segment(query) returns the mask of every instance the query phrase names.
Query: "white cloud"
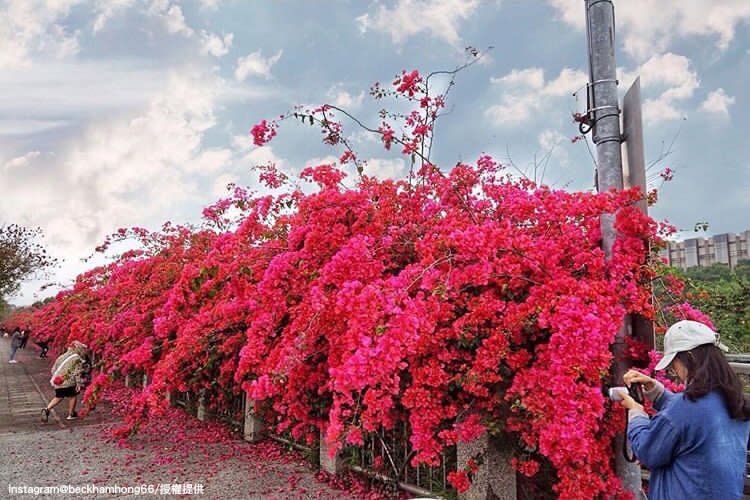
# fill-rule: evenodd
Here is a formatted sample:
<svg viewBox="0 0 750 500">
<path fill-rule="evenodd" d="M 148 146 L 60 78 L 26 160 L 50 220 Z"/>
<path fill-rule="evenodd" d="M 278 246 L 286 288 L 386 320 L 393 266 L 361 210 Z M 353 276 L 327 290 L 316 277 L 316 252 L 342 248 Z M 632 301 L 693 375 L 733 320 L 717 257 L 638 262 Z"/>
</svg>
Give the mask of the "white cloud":
<svg viewBox="0 0 750 500">
<path fill-rule="evenodd" d="M 210 54 L 216 57 L 221 57 L 227 54 L 233 43 L 234 33 L 229 33 L 224 35 L 223 38 L 217 35 L 201 30 L 201 53 L 206 54 Z"/>
<path fill-rule="evenodd" d="M 547 3 L 556 9 L 561 20 L 581 30 L 585 28 L 585 12 L 583 2 L 570 2 L 566 0 L 547 0 Z M 618 6 L 618 13 L 619 11 L 619 4 Z"/>
<path fill-rule="evenodd" d="M 261 76 L 267 79 L 272 79 L 271 69 L 282 56 L 283 50 L 279 50 L 276 54 L 267 58 L 262 57 L 262 52 L 260 50 L 239 58 L 237 61 L 237 66 L 235 70 L 235 77 L 237 81 L 243 81 L 249 76 L 254 75 Z"/>
<path fill-rule="evenodd" d="M 499 103 L 491 106 L 486 110 L 486 114 L 490 117 L 494 124 L 502 126 L 512 126 L 527 122 L 534 113 L 539 113 L 549 106 L 554 99 L 564 96 L 569 95 L 585 85 L 588 78 L 586 74 L 578 70 L 564 68 L 557 77 L 551 80 L 545 80 L 543 68 L 514 69 L 506 75 L 498 78 L 492 78 L 491 82 L 500 88 L 502 92 Z"/>
<path fill-rule="evenodd" d="M 382 144 L 379 133 L 374 133 L 367 130 L 359 129 L 355 129 L 351 134 L 348 139 L 354 144 L 359 144 L 363 145 L 368 144 Z"/>
<path fill-rule="evenodd" d="M 161 20 L 169 34 L 180 34 L 188 38 L 193 36 L 194 30 L 187 24 L 181 7 L 169 0 L 98 0 L 95 7 L 96 17 L 93 24 L 93 30 L 95 34 L 100 31 L 105 27 L 109 20 L 119 13 L 140 4 L 139 10 L 144 14 Z"/>
<path fill-rule="evenodd" d="M 571 141 L 570 139 L 558 131 L 547 129 L 538 135 L 538 142 L 540 149 L 544 154 L 557 148 L 560 144 Z"/>
<path fill-rule="evenodd" d="M 168 72 L 145 61 L 112 60 L 91 62 L 61 61 L 21 68 L 7 73 L 0 81 L 0 136 L 20 136 L 66 126 L 65 134 L 72 133 L 93 119 L 122 114 L 145 108 L 157 96 L 163 92 L 168 83 Z M 274 90 L 265 86 L 222 79 L 213 75 L 217 96 L 221 103 L 244 102 L 273 95 Z M 190 67 L 178 66 L 175 71 L 191 72 Z"/>
<path fill-rule="evenodd" d="M 458 32 L 459 23 L 471 16 L 479 4 L 478 0 L 399 0 L 397 4 L 391 8 L 383 5 L 378 6 L 373 14 L 367 13 L 355 19 L 362 33 L 372 30 L 383 32 L 390 35 L 392 40 L 396 44 L 400 44 L 411 37 L 424 32 L 435 38 L 441 39 L 453 45 L 461 44 L 461 38 Z"/>
<path fill-rule="evenodd" d="M 195 75 L 187 76 L 172 74 L 163 94 L 153 99 L 145 113 L 130 120 L 117 121 L 111 124 L 93 127 L 84 141 L 73 149 L 66 163 L 74 182 L 95 182 L 98 195 L 113 198 L 126 193 L 151 194 L 155 200 L 170 201 L 163 192 L 178 190 L 183 183 L 179 180 L 181 172 L 195 170 L 204 165 L 208 158 L 201 159 L 200 153 L 203 134 L 216 124 L 213 110 L 216 97 L 216 86 L 214 82 Z M 161 184 L 167 178 L 175 180 L 177 184 Z M 176 193 L 178 198 L 183 198 L 182 194 Z"/>
<path fill-rule="evenodd" d="M 676 39 L 694 36 L 714 37 L 718 50 L 725 50 L 734 38 L 737 26 L 750 20 L 750 3 L 746 0 L 661 0 L 657 2 L 650 0 L 629 0 L 616 4 L 617 33 L 627 53 L 638 60 L 645 60 L 652 54 L 666 51 Z M 562 20 L 580 30 L 585 29 L 585 11 L 583 3 L 567 0 L 547 0 L 558 12 Z"/>
<path fill-rule="evenodd" d="M 194 172 L 209 173 L 225 169 L 231 164 L 235 153 L 231 149 L 225 148 L 210 148 L 203 151 L 191 161 L 186 164 L 186 170 Z"/>
<path fill-rule="evenodd" d="M 138 0 L 100 0 L 96 2 L 94 11 L 96 12 L 96 17 L 93 24 L 93 29 L 94 33 L 97 33 L 105 27 L 108 21 L 118 13 L 118 11 L 125 10 L 133 6 Z"/>
<path fill-rule="evenodd" d="M 19 157 L 12 158 L 12 159 L 4 163 L 3 169 L 7 171 L 12 169 L 23 168 L 27 166 L 36 158 L 41 154 L 39 151 L 33 151 Z"/>
<path fill-rule="evenodd" d="M 50 144 L 50 153 L 31 152 L 21 156 L 0 152 L 0 171 L 12 168 L 13 175 L 0 176 L 0 213 L 18 223 L 43 228 L 49 245 L 61 257 L 75 259 L 88 254 L 105 236 L 119 227 L 138 226 L 157 228 L 166 220 L 173 219 L 180 222 L 197 218 L 201 208 L 214 199 L 214 188 L 234 174 L 242 180 L 240 173 L 261 160 L 271 160 L 284 164 L 268 147 L 250 151 L 250 134 L 230 145 L 208 146 L 206 137 L 216 129 L 216 112 L 229 99 L 247 99 L 265 95 L 256 91 L 240 93 L 213 71 L 207 72 L 181 67 L 172 72 L 159 85 L 162 90 L 115 112 L 110 108 L 102 108 L 95 121 L 76 123 L 76 127 L 85 126 L 78 135 L 68 134 L 66 139 Z M 70 271 L 67 263 L 61 273 Z"/>
<path fill-rule="evenodd" d="M 286 160 L 277 156 L 274 152 L 271 146 L 255 147 L 251 145 L 251 150 L 247 151 L 240 161 L 240 165 L 244 167 L 247 166 L 251 168 L 260 165 L 275 164 L 280 169 L 286 166 Z M 240 150 L 244 149 L 240 145 Z M 249 137 L 247 141 L 251 142 Z M 234 143 L 238 145 L 240 143 Z"/>
<path fill-rule="evenodd" d="M 5 119 L 0 118 L 0 136 L 19 136 L 37 133 L 65 126 L 69 123 L 67 120 L 45 119 L 17 119 L 13 118 Z"/>
<path fill-rule="evenodd" d="M 70 139 L 69 145 L 60 147 L 49 161 L 26 162 L 29 167 L 3 180 L 3 195 L 0 199 L 0 211 L 13 220 L 43 228 L 51 245 L 68 257 L 79 257 L 89 252 L 105 235 L 119 227 L 135 225 L 157 226 L 172 215 L 183 219 L 184 204 L 203 204 L 211 199 L 197 187 L 199 182 L 227 165 L 229 153 L 222 149 L 206 149 L 202 143 L 206 132 L 215 126 L 214 109 L 218 100 L 218 85 L 216 77 L 182 71 L 171 75 L 162 93 L 152 99 L 143 111 L 134 116 L 104 119 L 92 124 L 82 137 Z M 24 159 L 13 159 L 10 164 L 23 167 Z"/>
<path fill-rule="evenodd" d="M 337 84 L 330 88 L 326 95 L 330 102 L 329 103 L 347 110 L 355 110 L 360 107 L 364 97 L 364 91 L 362 91 L 358 94 L 354 95 L 343 89 L 341 84 Z"/>
<path fill-rule="evenodd" d="M 161 69 L 148 65 L 125 60 L 88 62 L 58 61 L 17 69 L 4 75 L 0 80 L 0 117 L 22 116 L 27 120 L 49 120 L 58 121 L 61 116 L 101 114 L 115 110 L 121 111 L 134 106 L 142 106 L 162 89 L 166 80 L 166 73 Z"/>
<path fill-rule="evenodd" d="M 699 85 L 699 81 L 696 73 L 690 69 L 690 61 L 687 57 L 670 53 L 664 54 L 651 57 L 646 63 L 641 66 L 641 78 L 647 81 L 649 86 L 662 84 L 668 88 L 663 94 L 665 98 L 672 100 L 684 99 L 692 96 L 695 90 Z"/>
<path fill-rule="evenodd" d="M 697 73 L 691 69 L 691 62 L 687 57 L 671 53 L 666 53 L 653 56 L 641 65 L 639 69 L 628 71 L 618 68 L 618 78 L 622 84 L 629 85 L 639 73 L 644 92 L 655 96 L 644 99 L 643 108 L 644 119 L 648 124 L 668 120 L 680 119 L 686 114 L 681 105 L 694 95 L 695 91 L 700 85 Z"/>
<path fill-rule="evenodd" d="M 569 166 L 569 156 L 568 152 L 563 146 L 570 143 L 570 137 L 566 136 L 557 130 L 547 129 L 540 133 L 537 139 L 538 140 L 539 150 L 535 153 L 534 160 L 537 166 L 541 170 L 537 173 L 538 181 L 543 183 L 545 175 L 550 172 L 550 163 L 563 167 Z"/>
<path fill-rule="evenodd" d="M 711 92 L 701 106 L 701 109 L 707 112 L 726 117 L 729 117 L 729 107 L 735 103 L 735 97 L 727 95 L 723 88 L 719 88 L 716 90 Z"/>
<path fill-rule="evenodd" d="M 644 99 L 642 106 L 643 108 L 643 117 L 646 123 L 653 124 L 660 122 L 681 119 L 685 117 L 685 113 L 678 109 L 670 102 L 666 100 L 658 98 Z"/>
<path fill-rule="evenodd" d="M 367 160 L 364 170 L 365 175 L 373 176 L 379 179 L 394 179 L 401 178 L 405 175 L 407 170 L 405 161 L 401 158 L 390 159 L 376 158 L 372 158 Z"/>
<path fill-rule="evenodd" d="M 9 69 L 31 65 L 33 55 L 42 53 L 48 58 L 63 58 L 77 53 L 79 49 L 79 31 L 70 32 L 60 23 L 66 20 L 71 10 L 80 0 L 43 1 L 39 0 L 7 0 L 0 12 L 0 69 Z"/>
<path fill-rule="evenodd" d="M 223 174 L 218 176 L 214 182 L 212 188 L 212 193 L 215 198 L 219 198 L 227 196 L 229 193 L 227 187 L 230 183 L 237 184 L 239 180 L 236 175 L 230 174 Z"/>
<path fill-rule="evenodd" d="M 250 134 L 244 134 L 242 135 L 232 135 L 231 141 L 232 147 L 236 150 L 246 152 L 251 150 L 255 148 Z M 267 147 L 270 149 L 270 146 Z"/>
<path fill-rule="evenodd" d="M 201 8 L 209 10 L 216 10 L 221 0 L 199 0 L 200 5 L 201 3 Z"/>
<path fill-rule="evenodd" d="M 194 32 L 186 23 L 181 7 L 177 5 L 171 5 L 162 15 L 168 32 L 171 34 L 181 34 L 187 37 L 192 36 Z"/>
<path fill-rule="evenodd" d="M 521 70 L 514 69 L 508 74 L 499 78 L 491 78 L 491 83 L 502 84 L 515 87 L 528 87 L 532 89 L 541 89 L 544 85 L 544 70 L 541 68 L 529 68 Z"/>
<path fill-rule="evenodd" d="M 323 165 L 327 165 L 338 164 L 339 160 L 338 157 L 331 155 L 327 155 L 322 157 L 313 157 L 309 158 L 301 164 L 301 168 L 299 170 L 309 167 L 315 167 Z"/>
<path fill-rule="evenodd" d="M 568 68 L 563 68 L 558 76 L 553 80 L 548 82 L 542 91 L 543 95 L 552 96 L 570 96 L 585 85 L 588 80 L 588 75 L 581 71 Z"/>
</svg>

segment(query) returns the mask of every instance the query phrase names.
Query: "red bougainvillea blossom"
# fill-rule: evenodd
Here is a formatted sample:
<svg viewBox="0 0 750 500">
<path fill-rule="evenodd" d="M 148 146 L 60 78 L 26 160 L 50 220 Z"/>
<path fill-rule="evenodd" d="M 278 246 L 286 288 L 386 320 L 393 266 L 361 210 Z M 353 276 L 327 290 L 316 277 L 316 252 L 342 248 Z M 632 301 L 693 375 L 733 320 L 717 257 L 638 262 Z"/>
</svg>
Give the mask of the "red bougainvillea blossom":
<svg viewBox="0 0 750 500">
<path fill-rule="evenodd" d="M 261 122 L 253 126 L 251 130 L 251 134 L 253 137 L 253 143 L 257 146 L 262 146 L 269 142 L 276 134 L 277 125 L 273 122 L 269 123 L 265 120 L 262 120 Z"/>
<path fill-rule="evenodd" d="M 381 181 L 364 176 L 354 190 L 342 188 L 343 172 L 330 165 L 305 168 L 302 177 L 318 184 L 320 190 L 306 195 L 294 190 L 272 197 L 245 196 L 231 201 L 244 212 L 234 231 L 175 229 L 146 237 L 149 253 L 120 260 L 79 277 L 76 286 L 36 312 L 37 332 L 61 345 L 75 338 L 87 342 L 102 360 L 104 377 L 97 377 L 88 394 L 108 384 L 116 373 L 148 372 L 152 382 L 133 401 L 128 426 L 164 410 L 164 391 L 206 391 L 212 404 L 220 405 L 232 394 L 245 389 L 269 422 L 301 439 L 315 440 L 319 430 L 335 450 L 344 442 L 362 443 L 362 434 L 405 421 L 410 428 L 415 463 L 436 463 L 444 447 L 477 437 L 490 422 L 499 422 L 533 455 L 549 461 L 558 472 L 560 496 L 618 490 L 608 440 L 618 428 L 600 388 L 612 360 L 609 347 L 625 312 L 652 314 L 648 292 L 645 241 L 656 234 L 657 226 L 628 206 L 641 197 L 637 191 L 597 195 L 556 191 L 513 180 L 488 158 L 481 158 L 476 166 L 460 164 L 446 176 L 427 170 L 424 183 L 411 187 L 404 181 Z M 599 247 L 599 214 L 618 211 L 619 240 L 609 267 Z M 463 488 L 463 476 L 456 474 L 454 486 Z M 221 203 L 213 218 L 222 218 Z"/>
<path fill-rule="evenodd" d="M 397 92 L 403 93 L 411 97 L 418 91 L 417 86 L 422 80 L 418 70 L 414 70 L 408 74 L 405 69 L 401 75 L 394 80 L 393 84 L 396 88 Z"/>
<path fill-rule="evenodd" d="M 487 432 L 499 433 L 519 451 L 514 463 L 521 473 L 534 477 L 542 466 L 556 474 L 554 489 L 561 498 L 627 497 L 614 472 L 611 439 L 624 426 L 622 412 L 607 400 L 602 389 L 613 361 L 610 346 L 626 313 L 654 317 L 650 286 L 655 272 L 649 261 L 648 240 L 657 241 L 661 227 L 634 206 L 644 195 L 637 190 L 597 194 L 556 190 L 513 177 L 487 155 L 443 173 L 420 153 L 445 96 L 429 96 L 418 71 L 399 75 L 394 84 L 396 94 L 406 97 L 418 111 L 402 115 L 399 128 L 385 122 L 378 130 L 386 149 L 398 142 L 405 153 L 422 157 L 414 179 L 381 180 L 362 174 L 345 188 L 346 172 L 336 164 L 308 166 L 299 177 L 317 187 L 303 190 L 271 165 L 261 168 L 261 178 L 276 194 L 262 195 L 239 189 L 205 210 L 202 227 L 165 225 L 161 232 L 119 231 L 113 239 L 136 238 L 143 248 L 79 276 L 74 286 L 34 312 L 32 321 L 37 337 L 51 339 L 58 350 L 75 338 L 90 345 L 98 360 L 99 373 L 85 395 L 92 401 L 121 374 L 146 372 L 151 382 L 130 403 L 122 436 L 134 430 L 146 419 L 158 419 L 166 413 L 165 391 L 202 391 L 212 408 L 226 406 L 229 398 L 245 391 L 259 414 L 278 431 L 311 443 L 323 438 L 334 451 L 382 428 L 409 427 L 414 463 L 437 464 L 444 449 Z M 601 248 L 600 215 L 614 213 L 619 234 L 608 263 Z M 333 107 L 293 115 L 318 124 L 331 134 Z M 251 129 L 255 145 L 262 146 L 276 134 L 276 125 L 263 121 Z M 472 468 L 452 472 L 448 477 L 459 492 L 468 489 Z M 356 161 L 353 154 L 341 156 L 341 162 Z"/>
</svg>

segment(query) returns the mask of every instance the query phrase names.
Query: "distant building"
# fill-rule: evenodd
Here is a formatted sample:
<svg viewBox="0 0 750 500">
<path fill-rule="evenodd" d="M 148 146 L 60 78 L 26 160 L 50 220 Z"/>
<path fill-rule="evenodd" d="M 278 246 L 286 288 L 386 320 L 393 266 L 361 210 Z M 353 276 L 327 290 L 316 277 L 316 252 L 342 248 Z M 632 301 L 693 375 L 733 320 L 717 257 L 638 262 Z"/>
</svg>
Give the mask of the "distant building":
<svg viewBox="0 0 750 500">
<path fill-rule="evenodd" d="M 677 242 L 669 242 L 668 247 L 660 252 L 660 256 L 665 259 L 670 266 L 686 269 L 692 267 L 704 267 L 719 263 L 728 264 L 733 269 L 739 261 L 750 259 L 750 229 L 737 234 L 724 233 L 705 238 L 692 238 Z"/>
</svg>

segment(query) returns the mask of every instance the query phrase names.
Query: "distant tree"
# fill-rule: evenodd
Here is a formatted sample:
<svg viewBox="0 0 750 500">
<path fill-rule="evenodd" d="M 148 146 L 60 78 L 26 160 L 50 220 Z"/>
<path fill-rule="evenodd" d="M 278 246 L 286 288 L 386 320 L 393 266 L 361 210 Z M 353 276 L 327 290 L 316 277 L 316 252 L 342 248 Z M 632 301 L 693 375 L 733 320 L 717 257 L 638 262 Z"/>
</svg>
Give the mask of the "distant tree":
<svg viewBox="0 0 750 500">
<path fill-rule="evenodd" d="M 706 282 L 716 282 L 722 280 L 726 280 L 730 279 L 732 275 L 732 271 L 728 264 L 717 263 L 710 266 L 698 267 L 693 267 L 686 270 L 683 274 L 688 278 Z"/>
<path fill-rule="evenodd" d="M 725 264 L 715 264 L 711 266 L 689 269 L 685 271 L 672 268 L 667 272 L 685 282 L 684 295 L 691 304 L 710 316 L 724 341 L 735 352 L 750 352 L 750 260 L 739 261 L 733 270 Z M 654 290 L 658 301 L 663 306 L 675 301 L 663 287 L 656 286 Z"/>
<path fill-rule="evenodd" d="M 12 306 L 5 301 L 1 296 L 0 298 L 0 323 L 8 316 L 10 315 L 13 310 Z"/>
<path fill-rule="evenodd" d="M 710 266 L 700 267 L 693 267 L 681 272 L 685 277 L 705 282 L 717 282 L 723 280 L 730 281 L 736 278 L 741 279 L 750 279 L 750 260 L 739 260 L 737 264 L 732 270 L 727 264 L 717 263 Z"/>
<path fill-rule="evenodd" d="M 734 273 L 738 278 L 750 280 L 750 259 L 744 259 L 737 262 L 739 263 L 734 267 Z"/>
<path fill-rule="evenodd" d="M 35 276 L 55 265 L 57 261 L 49 255 L 40 240 L 42 234 L 40 229 L 31 229 L 15 224 L 4 225 L 0 226 L 0 299 L 5 299 L 17 291 L 20 285 L 24 280 Z"/>
</svg>

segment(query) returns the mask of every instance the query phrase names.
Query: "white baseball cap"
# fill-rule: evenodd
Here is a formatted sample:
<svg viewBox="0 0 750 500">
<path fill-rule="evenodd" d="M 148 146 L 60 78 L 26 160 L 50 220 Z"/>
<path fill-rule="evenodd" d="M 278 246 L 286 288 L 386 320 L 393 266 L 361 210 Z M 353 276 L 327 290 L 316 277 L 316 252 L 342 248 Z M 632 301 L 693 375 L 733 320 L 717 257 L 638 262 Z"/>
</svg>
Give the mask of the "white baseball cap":
<svg viewBox="0 0 750 500">
<path fill-rule="evenodd" d="M 729 349 L 723 344 L 719 342 L 719 335 L 707 326 L 699 322 L 688 320 L 683 320 L 674 324 L 667 330 L 664 340 L 664 356 L 656 365 L 655 370 L 663 370 L 668 367 L 678 353 L 688 351 L 703 344 L 711 344 L 715 345 L 725 352 Z"/>
</svg>

